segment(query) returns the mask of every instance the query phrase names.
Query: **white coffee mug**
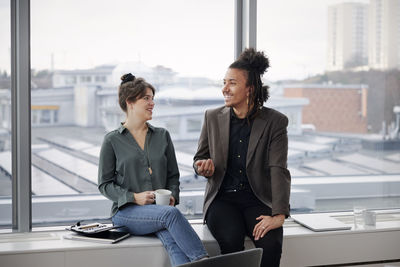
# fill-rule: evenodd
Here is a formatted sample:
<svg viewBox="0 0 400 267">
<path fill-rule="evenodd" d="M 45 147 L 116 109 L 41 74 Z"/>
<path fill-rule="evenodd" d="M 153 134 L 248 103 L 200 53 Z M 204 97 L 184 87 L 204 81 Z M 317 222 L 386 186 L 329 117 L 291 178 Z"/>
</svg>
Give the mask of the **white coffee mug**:
<svg viewBox="0 0 400 267">
<path fill-rule="evenodd" d="M 155 190 L 155 201 L 157 205 L 169 205 L 170 201 L 170 196 L 171 198 L 172 193 L 170 190 L 164 189 L 157 189 L 159 190 Z"/>
</svg>

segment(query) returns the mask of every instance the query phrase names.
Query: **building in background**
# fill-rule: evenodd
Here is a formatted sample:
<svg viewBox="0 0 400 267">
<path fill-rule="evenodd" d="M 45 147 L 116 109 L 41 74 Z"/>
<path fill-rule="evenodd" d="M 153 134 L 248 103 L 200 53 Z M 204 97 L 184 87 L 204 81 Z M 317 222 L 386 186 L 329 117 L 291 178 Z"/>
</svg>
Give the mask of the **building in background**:
<svg viewBox="0 0 400 267">
<path fill-rule="evenodd" d="M 373 69 L 379 69 L 383 70 L 387 69 L 400 68 L 400 0 L 370 0 L 369 21 L 369 67 Z"/>
<path fill-rule="evenodd" d="M 369 4 L 357 3 L 344 3 L 328 6 L 327 58 L 326 71 L 339 71 L 347 69 L 353 69 L 357 70 L 357 67 L 365 67 L 363 69 L 374 69 L 385 70 L 389 69 L 400 68 L 400 0 L 370 0 Z"/>
<path fill-rule="evenodd" d="M 367 65 L 368 61 L 368 5 L 361 3 L 341 3 L 328 7 L 327 57 L 327 65 L 326 67 L 328 71 L 334 71 Z"/>
<path fill-rule="evenodd" d="M 284 90 L 284 96 L 290 98 L 308 98 L 309 104 L 303 108 L 302 123 L 312 125 L 316 131 L 326 132 L 349 133 L 367 133 L 367 85 L 332 85 L 310 84 L 301 84 L 297 85 L 287 85 Z"/>
<path fill-rule="evenodd" d="M 113 79 L 113 70 L 117 67 L 114 65 L 102 65 L 104 66 L 99 66 L 92 69 L 80 70 L 55 70 L 53 76 L 53 87 L 56 88 L 67 87 L 71 87 L 81 85 L 112 85 Z"/>
<path fill-rule="evenodd" d="M 151 68 L 140 62 L 128 62 L 117 65 L 107 65 L 83 70 L 55 71 L 53 77 L 53 88 L 47 89 L 34 89 L 31 93 L 31 118 L 33 127 L 61 127 L 68 126 L 91 127 L 101 127 L 108 131 L 116 128 L 125 116 L 119 107 L 117 90 L 121 75 L 130 71 L 139 77 L 143 77 L 151 83 L 158 83 L 155 101 L 156 105 L 153 116 L 153 122 L 156 126 L 165 127 L 169 130 L 174 140 L 198 140 L 204 116 L 205 109 L 218 107 L 224 105 L 220 87 L 207 78 L 197 77 L 174 77 L 174 73 L 171 69 L 161 66 Z M 301 134 L 301 127 L 302 107 L 308 104 L 308 100 L 303 98 L 299 99 L 286 98 L 277 95 L 273 95 L 267 102 L 267 106 L 278 110 L 288 116 L 289 120 L 288 133 L 296 135 Z M 9 89 L 1 89 L 0 94 L 0 127 L 11 132 L 11 94 Z"/>
<path fill-rule="evenodd" d="M 158 90 L 160 86 L 165 86 L 173 83 L 176 73 L 169 68 L 160 65 L 153 67 L 148 66 L 142 62 L 124 62 L 116 65 L 102 65 L 91 69 L 67 70 L 55 70 L 52 81 L 54 88 L 72 87 L 79 86 L 90 86 L 115 87 L 121 82 L 120 78 L 123 74 L 130 73 L 138 77 L 144 77 L 149 82 L 154 85 Z"/>
</svg>

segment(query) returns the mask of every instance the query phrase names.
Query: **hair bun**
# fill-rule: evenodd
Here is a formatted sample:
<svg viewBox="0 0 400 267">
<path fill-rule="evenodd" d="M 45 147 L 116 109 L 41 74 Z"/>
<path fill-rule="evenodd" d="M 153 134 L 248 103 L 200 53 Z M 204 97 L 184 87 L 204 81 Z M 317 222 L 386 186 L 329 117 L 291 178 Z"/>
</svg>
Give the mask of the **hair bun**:
<svg viewBox="0 0 400 267">
<path fill-rule="evenodd" d="M 261 75 L 266 71 L 269 66 L 269 59 L 265 56 L 263 52 L 259 51 L 258 53 L 254 48 L 246 48 L 241 54 L 238 59 L 238 61 L 241 61 L 246 67 L 249 71 L 253 71 Z"/>
<path fill-rule="evenodd" d="M 130 73 L 126 73 L 128 74 L 124 74 L 121 78 L 122 82 L 121 81 L 121 85 L 127 82 L 133 81 L 135 80 L 135 76 Z"/>
</svg>

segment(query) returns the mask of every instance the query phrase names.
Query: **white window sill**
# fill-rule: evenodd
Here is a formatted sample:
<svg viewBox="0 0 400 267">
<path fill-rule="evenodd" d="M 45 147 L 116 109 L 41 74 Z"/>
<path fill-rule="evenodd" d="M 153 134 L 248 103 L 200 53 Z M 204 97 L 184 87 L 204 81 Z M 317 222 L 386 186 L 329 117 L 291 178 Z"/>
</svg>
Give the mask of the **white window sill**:
<svg viewBox="0 0 400 267">
<path fill-rule="evenodd" d="M 338 264 L 362 262 L 370 262 L 400 259 L 400 212 L 396 211 L 379 211 L 376 226 L 340 231 L 314 232 L 298 224 L 291 219 L 287 219 L 284 226 L 284 239 L 281 266 L 301 266 Z M 107 266 L 109 258 L 118 255 L 120 261 L 128 262 L 134 258 L 134 262 L 142 262 L 148 264 L 145 266 L 169 266 L 168 258 L 160 241 L 154 237 L 133 236 L 116 244 L 104 244 L 64 239 L 63 236 L 70 233 L 66 231 L 62 231 L 63 227 L 54 227 L 50 228 L 36 228 L 32 233 L 10 233 L 0 234 L 0 262 L 10 263 L 4 266 L 22 266 L 27 263 L 31 266 L 35 266 L 35 260 L 39 266 L 55 266 L 47 263 L 45 255 L 52 261 L 54 257 L 61 257 L 66 264 L 57 266 L 72 266 L 78 262 L 68 259 L 73 256 L 85 261 L 85 266 Z M 217 243 L 205 225 L 199 220 L 191 221 L 193 227 L 203 242 L 210 255 L 219 255 L 219 248 Z M 352 212 L 341 212 L 328 214 L 352 223 Z M 252 243 L 247 237 L 245 244 L 246 248 L 254 247 Z M 35 255 L 41 255 L 37 259 Z"/>
</svg>

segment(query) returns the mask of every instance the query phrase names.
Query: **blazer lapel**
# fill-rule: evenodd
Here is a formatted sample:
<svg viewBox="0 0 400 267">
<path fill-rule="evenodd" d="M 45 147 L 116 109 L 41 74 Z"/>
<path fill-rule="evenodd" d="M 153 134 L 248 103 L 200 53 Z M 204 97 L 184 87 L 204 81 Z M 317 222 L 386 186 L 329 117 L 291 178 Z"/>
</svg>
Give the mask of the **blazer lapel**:
<svg viewBox="0 0 400 267">
<path fill-rule="evenodd" d="M 246 168 L 251 160 L 251 159 L 255 152 L 258 143 L 263 132 L 265 127 L 266 127 L 267 121 L 260 116 L 257 116 L 254 120 L 253 125 L 251 131 L 250 137 L 247 154 L 246 161 Z"/>
<path fill-rule="evenodd" d="M 218 115 L 219 134 L 221 147 L 222 149 L 222 153 L 225 166 L 226 167 L 227 162 L 227 158 L 229 151 L 229 144 L 230 114 L 230 109 L 228 108 L 224 108 Z"/>
</svg>

